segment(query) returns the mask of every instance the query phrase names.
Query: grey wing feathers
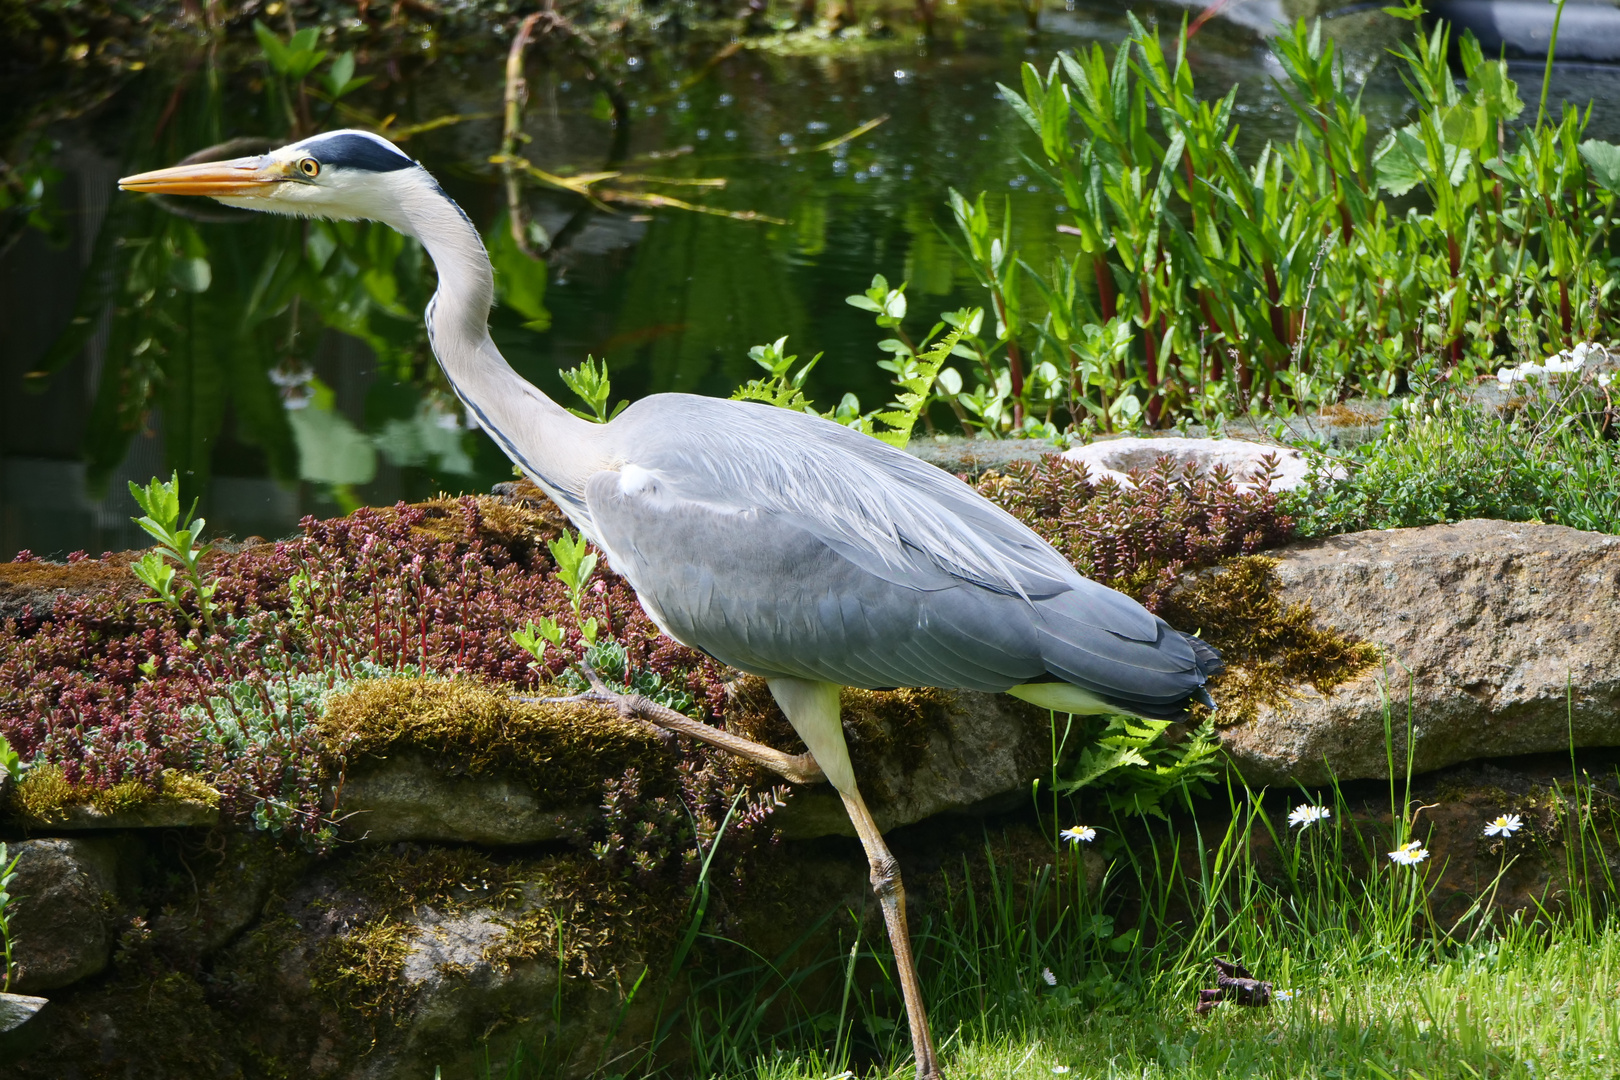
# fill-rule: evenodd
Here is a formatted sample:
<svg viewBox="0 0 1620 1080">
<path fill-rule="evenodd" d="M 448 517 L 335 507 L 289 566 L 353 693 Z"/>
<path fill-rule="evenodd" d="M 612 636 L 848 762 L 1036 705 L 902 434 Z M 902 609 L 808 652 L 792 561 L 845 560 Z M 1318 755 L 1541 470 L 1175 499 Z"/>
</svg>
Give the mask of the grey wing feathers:
<svg viewBox="0 0 1620 1080">
<path fill-rule="evenodd" d="M 1203 683 L 1214 651 L 1172 629 L 1127 597 L 1079 576 L 1048 544 L 958 480 L 889 446 L 826 421 L 768 407 L 660 394 L 631 407 L 614 426 L 630 421 L 622 471 L 593 476 L 585 492 L 593 527 L 616 569 L 636 588 L 650 614 L 673 636 L 743 670 L 865 687 L 934 686 L 1000 691 L 1025 682 L 1061 679 L 1143 715 L 1174 715 Z"/>
</svg>

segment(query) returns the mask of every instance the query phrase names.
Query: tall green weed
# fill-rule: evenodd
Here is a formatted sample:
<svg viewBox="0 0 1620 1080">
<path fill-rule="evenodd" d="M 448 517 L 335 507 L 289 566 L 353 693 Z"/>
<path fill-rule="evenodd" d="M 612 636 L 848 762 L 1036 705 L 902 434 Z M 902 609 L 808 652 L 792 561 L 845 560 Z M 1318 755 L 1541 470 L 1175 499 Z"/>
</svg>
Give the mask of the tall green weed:
<svg viewBox="0 0 1620 1080">
<path fill-rule="evenodd" d="M 1374 143 L 1360 97 L 1332 40 L 1302 21 L 1272 41 L 1282 95 L 1299 122 L 1293 140 L 1267 144 L 1251 164 L 1236 155 L 1235 89 L 1214 102 L 1198 96 L 1186 50 L 1186 29 L 1167 37 L 1131 18 L 1132 35 L 1109 56 L 1101 46 L 1060 54 L 1045 71 L 1026 64 L 1020 90 L 1002 85 L 1000 94 L 1040 140 L 1030 165 L 1063 196 L 1073 248 L 1047 266 L 1029 266 L 1012 245 L 1011 208 L 951 195 L 960 257 L 985 290 L 994 330 L 965 332 L 959 350 L 986 368 L 969 425 L 989 433 L 1049 432 L 1063 422 L 1085 431 L 1166 426 L 1184 419 L 1214 424 L 1247 413 L 1289 413 L 1356 394 L 1405 393 L 1415 367 L 1431 362 L 1465 378 L 1492 372 L 1507 352 L 1512 319 L 1524 312 L 1530 351 L 1612 335 L 1615 239 L 1611 213 L 1620 183 L 1620 147 L 1584 138 L 1590 109 L 1513 126 L 1524 107 L 1505 61 L 1486 59 L 1470 33 L 1456 39 L 1443 21 L 1430 30 L 1415 22 L 1396 59 L 1414 104 L 1411 122 Z"/>
</svg>

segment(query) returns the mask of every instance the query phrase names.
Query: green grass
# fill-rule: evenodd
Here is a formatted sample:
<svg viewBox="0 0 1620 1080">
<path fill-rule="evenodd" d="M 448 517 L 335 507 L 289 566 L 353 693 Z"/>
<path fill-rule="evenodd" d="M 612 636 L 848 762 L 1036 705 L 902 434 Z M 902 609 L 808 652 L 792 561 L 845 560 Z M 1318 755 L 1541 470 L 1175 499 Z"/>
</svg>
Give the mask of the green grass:
<svg viewBox="0 0 1620 1080">
<path fill-rule="evenodd" d="M 1219 1006 L 1209 1018 L 1194 1017 L 1188 994 L 1156 993 L 1124 1008 L 1061 1007 L 1052 995 L 1027 1002 L 1016 1021 L 993 1028 L 966 1025 L 949 1038 L 943 1064 L 950 1080 L 1052 1077 L 1065 1065 L 1071 1077 L 1191 1078 L 1468 1077 L 1614 1077 L 1620 1067 L 1620 1007 L 1615 988 L 1620 975 L 1620 932 L 1606 930 L 1594 936 L 1518 932 L 1445 961 L 1398 960 L 1376 967 L 1325 968 L 1296 988 L 1294 1000 L 1262 1010 Z M 839 1072 L 813 1057 L 762 1063 L 757 1070 L 741 1074 L 761 1080 L 819 1080 Z M 857 1075 L 910 1077 L 909 1066 Z"/>
<path fill-rule="evenodd" d="M 1615 913 L 1620 774 L 1597 777 L 1570 752 L 1570 779 L 1534 791 L 1539 821 L 1518 836 L 1448 851 L 1427 823 L 1426 806 L 1413 796 L 1410 760 L 1397 757 L 1395 719 L 1386 711 L 1387 786 L 1294 793 L 1254 791 L 1235 778 L 1195 810 L 1145 807 L 1131 815 L 1107 812 L 1094 791 L 1085 805 L 1040 796 L 1042 830 L 1052 838 L 1050 858 L 992 844 L 932 881 L 928 914 L 913 925 L 924 989 L 947 1080 L 1014 1077 L 1288 1077 L 1399 1080 L 1620 1077 L 1620 922 Z M 881 940 L 846 939 L 814 965 L 757 956 L 706 933 L 685 968 L 693 990 L 665 1030 L 686 1041 L 691 1055 L 679 1064 L 631 1064 L 626 1074 L 757 1080 L 910 1077 L 910 1046 L 888 952 Z M 1200 989 L 1213 986 L 1213 958 L 1238 959 L 1283 993 L 1267 1008 L 1220 1003 L 1206 1018 L 1194 1013 Z M 1494 857 L 1499 870 L 1460 894 L 1446 869 Z M 1498 891 L 1519 859 L 1535 859 L 1538 884 L 1515 895 Z M 1094 845 L 1063 844 L 1058 830 L 1083 820 L 1099 830 Z M 1305 827 L 1290 825 L 1289 810 L 1303 802 L 1319 807 L 1319 820 Z M 1400 866 L 1389 855 L 1411 842 L 1424 847 L 1423 860 Z M 545 1074 L 520 1062 L 489 1075 L 518 1080 Z M 1402 746 L 1414 746 L 1411 716 Z"/>
</svg>

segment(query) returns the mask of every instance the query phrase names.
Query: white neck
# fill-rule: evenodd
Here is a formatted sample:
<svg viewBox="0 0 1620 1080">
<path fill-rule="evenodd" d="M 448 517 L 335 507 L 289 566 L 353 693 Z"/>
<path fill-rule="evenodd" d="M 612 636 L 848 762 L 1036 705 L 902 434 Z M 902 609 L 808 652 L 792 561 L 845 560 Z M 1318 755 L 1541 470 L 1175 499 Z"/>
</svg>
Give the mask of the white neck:
<svg viewBox="0 0 1620 1080">
<path fill-rule="evenodd" d="M 439 273 L 439 286 L 426 311 L 430 344 L 453 389 L 504 451 L 550 495 L 577 526 L 593 534 L 584 501 L 585 483 L 593 473 L 612 467 L 607 427 L 576 417 L 518 375 L 499 353 L 488 332 L 488 315 L 494 300 L 493 267 L 475 227 L 423 169 L 403 170 L 398 210 L 382 220 L 422 242 Z"/>
</svg>

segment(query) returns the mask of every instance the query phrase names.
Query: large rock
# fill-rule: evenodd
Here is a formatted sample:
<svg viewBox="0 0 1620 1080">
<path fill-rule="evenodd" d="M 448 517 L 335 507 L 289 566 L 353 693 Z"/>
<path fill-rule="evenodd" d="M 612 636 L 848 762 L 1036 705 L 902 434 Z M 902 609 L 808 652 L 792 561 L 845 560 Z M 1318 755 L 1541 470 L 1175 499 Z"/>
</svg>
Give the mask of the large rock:
<svg viewBox="0 0 1620 1080">
<path fill-rule="evenodd" d="M 1413 732 L 1412 769 L 1417 773 L 1464 761 L 1578 747 L 1620 745 L 1620 538 L 1549 525 L 1473 520 L 1451 525 L 1358 533 L 1303 544 L 1274 553 L 1284 602 L 1309 602 L 1319 623 L 1377 644 L 1386 660 L 1323 696 L 1305 687 L 1284 704 L 1260 708 L 1254 719 L 1223 731 L 1225 748 L 1250 783 L 1316 783 L 1387 776 L 1386 715 L 1390 718 L 1396 771 L 1405 770 L 1408 709 Z"/>
<path fill-rule="evenodd" d="M 469 843 L 498 847 L 530 844 L 577 837 L 597 815 L 596 807 L 553 808 L 545 805 L 535 788 L 521 779 L 448 773 L 425 754 L 401 750 L 383 758 L 369 758 L 357 765 L 344 781 L 338 811 L 346 838 L 385 843 L 406 840 Z"/>
<path fill-rule="evenodd" d="M 53 812 L 48 819 L 33 826 L 32 831 L 50 833 L 136 829 L 207 828 L 220 824 L 219 806 L 197 801 L 161 797 L 135 806 L 109 811 L 87 804 L 74 804 Z"/>
<path fill-rule="evenodd" d="M 0 993 L 0 1060 L 14 1059 L 37 1048 L 43 1041 L 48 1020 L 45 1012 L 49 1001 L 42 997 L 4 993 Z"/>
<path fill-rule="evenodd" d="M 14 910 L 10 918 L 17 969 L 12 988 L 25 993 L 37 993 L 64 987 L 101 972 L 107 967 L 114 938 L 109 925 L 116 896 L 127 887 L 129 852 L 114 838 L 76 839 L 54 838 L 26 841 L 13 848 L 20 856 L 10 891 L 14 898 Z"/>
<path fill-rule="evenodd" d="M 532 910 L 527 899 L 504 912 L 482 907 L 448 914 L 426 908 L 407 921 L 408 949 L 396 978 L 411 1002 L 386 1039 L 347 1075 L 354 1080 L 405 1080 L 439 1071 L 448 1076 L 477 1076 L 486 1061 L 505 1062 L 525 1048 L 530 1055 L 548 1044 L 556 1057 L 551 1066 L 558 1078 L 592 1075 L 601 1061 L 648 1044 L 662 1004 L 655 989 L 627 999 L 614 977 L 588 979 L 560 969 L 554 958 L 492 961 Z M 558 1029 L 552 1007 L 561 995 L 570 1001 Z M 641 966 L 628 962 L 618 978 L 633 981 Z M 649 971 L 649 987 L 666 972 Z M 468 1032 L 489 1033 L 484 1040 L 468 1039 Z"/>
</svg>

